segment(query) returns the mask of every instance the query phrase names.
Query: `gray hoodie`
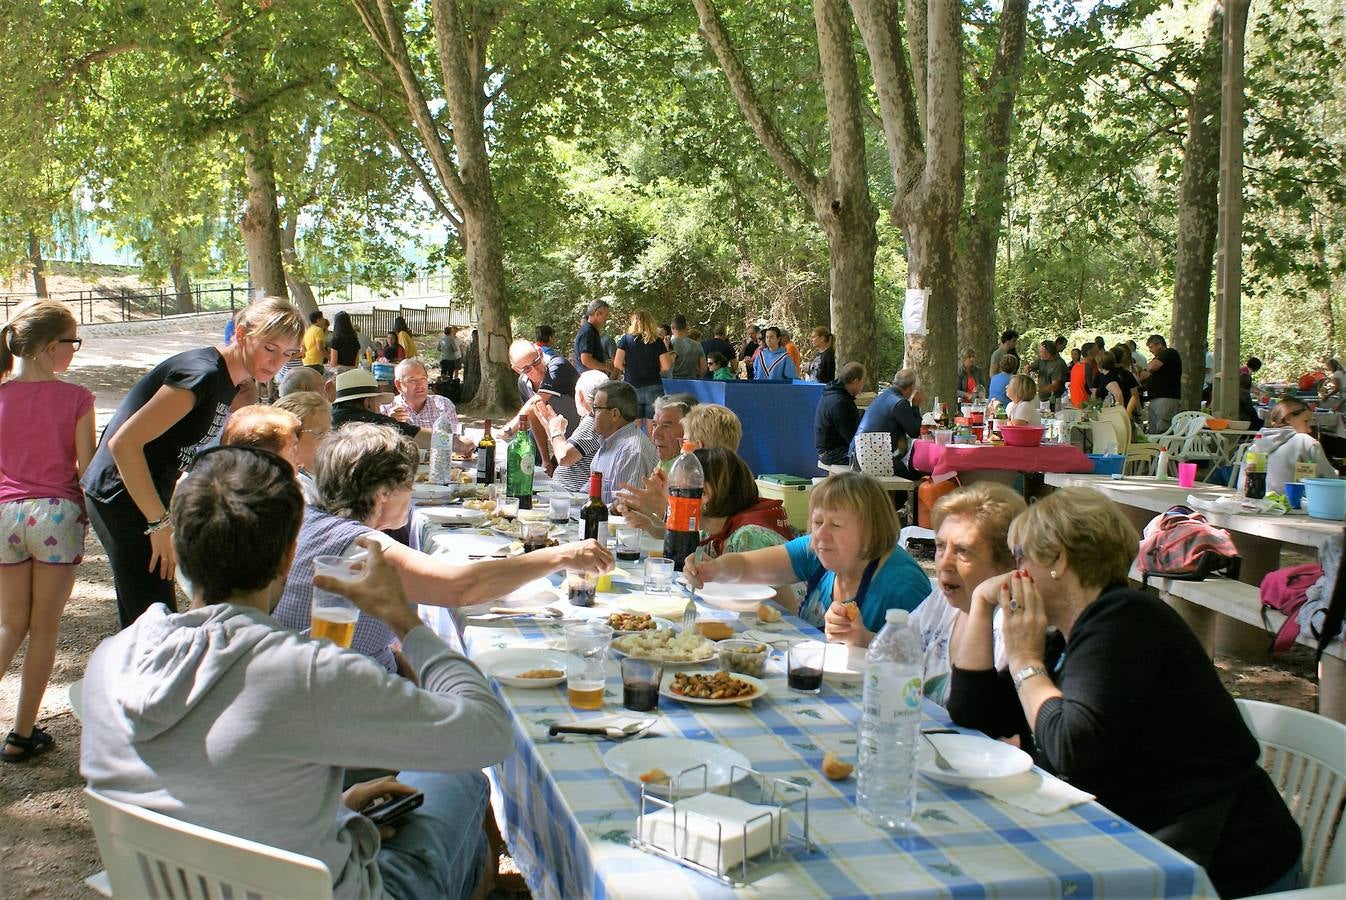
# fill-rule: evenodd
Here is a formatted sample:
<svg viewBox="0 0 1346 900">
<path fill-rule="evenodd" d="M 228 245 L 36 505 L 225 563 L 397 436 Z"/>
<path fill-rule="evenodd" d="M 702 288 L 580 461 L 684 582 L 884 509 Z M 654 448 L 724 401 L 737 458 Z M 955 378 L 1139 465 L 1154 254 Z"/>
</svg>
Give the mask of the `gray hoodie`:
<svg viewBox="0 0 1346 900">
<path fill-rule="evenodd" d="M 1301 433 L 1289 426 L 1261 428 L 1248 449 L 1268 454 L 1266 486 L 1266 492 L 1283 493 L 1285 484 L 1294 481 L 1294 466 L 1301 459 L 1314 462 L 1317 466 L 1316 477 L 1336 477 L 1337 473 L 1327 458 L 1320 443 L 1310 435 Z M 1246 470 L 1239 473 L 1238 483 L 1241 488 L 1245 480 Z"/>
<path fill-rule="evenodd" d="M 407 635 L 402 649 L 424 688 L 391 674 L 362 655 L 299 636 L 257 609 L 221 603 L 175 615 L 156 603 L 128 629 L 102 642 L 90 659 L 85 676 L 81 772 L 90 786 L 108 796 L 194 823 L 322 860 L 332 873 L 337 898 L 379 897 L 383 891 L 375 857 L 380 844 L 375 826 L 340 803 L 345 767 L 462 772 L 494 764 L 512 753 L 512 724 L 479 670 L 428 629 L 420 626 Z"/>
</svg>

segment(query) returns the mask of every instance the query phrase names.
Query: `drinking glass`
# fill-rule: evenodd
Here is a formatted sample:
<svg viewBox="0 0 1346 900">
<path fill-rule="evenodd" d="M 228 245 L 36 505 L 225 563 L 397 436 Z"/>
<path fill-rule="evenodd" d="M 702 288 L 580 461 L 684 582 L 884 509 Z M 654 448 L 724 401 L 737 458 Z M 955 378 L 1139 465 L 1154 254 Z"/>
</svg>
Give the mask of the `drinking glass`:
<svg viewBox="0 0 1346 900">
<path fill-rule="evenodd" d="M 570 516 L 571 501 L 569 496 L 551 496 L 549 503 L 549 521 L 556 525 L 565 525 L 569 522 Z"/>
<path fill-rule="evenodd" d="M 526 552 L 546 548 L 548 541 L 549 523 L 544 521 L 521 521 L 520 526 L 521 539 Z"/>
<path fill-rule="evenodd" d="M 566 569 L 566 581 L 568 592 L 568 599 L 572 606 L 583 607 L 592 607 L 594 603 L 598 578 L 596 574 L 590 571 L 573 569 Z"/>
<path fill-rule="evenodd" d="M 643 531 L 638 527 L 633 525 L 621 525 L 616 528 L 616 555 L 618 559 L 625 561 L 637 561 L 640 557 Z"/>
<path fill-rule="evenodd" d="M 603 704 L 603 694 L 606 675 L 604 667 L 613 629 L 604 622 L 595 620 L 565 626 L 566 645 L 569 656 L 567 663 L 567 689 L 570 706 L 577 709 L 600 709 Z"/>
<path fill-rule="evenodd" d="M 656 710 L 658 704 L 658 692 L 662 680 L 663 668 L 662 664 L 649 660 L 624 658 L 621 663 L 621 670 L 623 686 L 623 707 L 634 711 L 645 712 Z"/>
<path fill-rule="evenodd" d="M 787 683 L 790 690 L 800 693 L 815 694 L 819 693 L 822 685 L 825 656 L 827 644 L 819 641 L 803 641 L 790 645 L 787 654 Z"/>
<path fill-rule="evenodd" d="M 315 587 L 312 600 L 310 636 L 315 639 L 326 639 L 344 648 L 351 647 L 359 611 L 352 601 L 341 595 Z M 354 580 L 360 577 L 364 571 L 366 554 L 351 558 L 336 556 L 319 556 L 314 558 L 314 575 L 326 575 L 345 580 Z"/>
<path fill-rule="evenodd" d="M 671 592 L 674 566 L 672 560 L 664 558 L 647 558 L 645 562 L 643 587 L 646 592 L 655 593 L 666 593 Z"/>
<path fill-rule="evenodd" d="M 499 504 L 499 510 L 506 519 L 513 519 L 517 517 L 520 506 L 520 499 L 517 497 L 505 497 Z"/>
</svg>

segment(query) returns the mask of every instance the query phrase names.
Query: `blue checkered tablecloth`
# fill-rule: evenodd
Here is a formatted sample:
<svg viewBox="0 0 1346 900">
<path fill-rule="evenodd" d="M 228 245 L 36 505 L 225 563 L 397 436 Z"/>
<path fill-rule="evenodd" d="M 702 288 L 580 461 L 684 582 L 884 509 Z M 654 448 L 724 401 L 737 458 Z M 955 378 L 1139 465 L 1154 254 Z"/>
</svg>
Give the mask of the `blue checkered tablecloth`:
<svg viewBox="0 0 1346 900">
<path fill-rule="evenodd" d="M 499 822 L 531 891 L 539 898 L 618 897 L 907 897 L 968 896 L 1069 897 L 1216 897 L 1202 868 L 1094 802 L 1045 817 L 994 800 L 970 788 L 949 787 L 918 777 L 917 834 L 894 836 L 865 822 L 856 811 L 855 778 L 833 783 L 820 775 L 821 760 L 828 749 L 853 762 L 860 711 L 860 685 L 828 682 L 817 697 L 791 693 L 785 683 L 783 659 L 772 657 L 765 680 L 770 692 L 749 708 L 692 706 L 660 698 L 659 721 L 648 734 L 715 742 L 742 752 L 760 772 L 809 784 L 812 852 L 800 850 L 750 867 L 748 886 L 737 889 L 629 846 L 639 805 L 640 788 L 607 772 L 602 755 L 618 744 L 589 738 L 549 739 L 545 734 L 552 723 L 620 712 L 620 676 L 611 662 L 603 712 L 583 713 L 569 708 L 564 688 L 520 689 L 494 686 L 514 717 L 516 753 L 492 770 Z M 462 629 L 462 639 L 470 656 L 506 646 L 564 647 L 560 628 L 518 624 Z M 423 615 L 440 634 L 458 634 L 458 623 L 448 610 L 424 606 Z M 818 634 L 799 619 L 789 617 L 770 628 L 784 635 Z M 927 724 L 950 724 L 942 708 L 926 703 Z M 753 616 L 744 616 L 736 629 L 761 628 Z M 619 594 L 632 588 L 620 574 L 613 588 Z M 620 604 L 617 596 L 600 594 L 599 603 Z"/>
</svg>

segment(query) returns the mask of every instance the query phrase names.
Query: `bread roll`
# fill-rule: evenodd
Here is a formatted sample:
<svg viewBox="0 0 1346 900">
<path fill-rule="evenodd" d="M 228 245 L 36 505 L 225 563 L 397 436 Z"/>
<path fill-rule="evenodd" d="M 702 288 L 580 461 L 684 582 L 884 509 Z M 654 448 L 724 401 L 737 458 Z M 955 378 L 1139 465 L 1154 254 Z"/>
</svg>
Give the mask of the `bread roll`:
<svg viewBox="0 0 1346 900">
<path fill-rule="evenodd" d="M 697 622 L 696 627 L 703 637 L 715 641 L 726 639 L 733 636 L 733 628 L 729 625 L 723 622 L 711 620 Z"/>
<path fill-rule="evenodd" d="M 780 621 L 782 612 L 770 603 L 762 602 L 757 609 L 757 618 L 760 623 L 771 623 Z"/>
<path fill-rule="evenodd" d="M 825 753 L 821 767 L 822 772 L 828 779 L 836 781 L 843 780 L 849 777 L 853 770 L 854 766 L 843 761 L 831 750 Z"/>
</svg>

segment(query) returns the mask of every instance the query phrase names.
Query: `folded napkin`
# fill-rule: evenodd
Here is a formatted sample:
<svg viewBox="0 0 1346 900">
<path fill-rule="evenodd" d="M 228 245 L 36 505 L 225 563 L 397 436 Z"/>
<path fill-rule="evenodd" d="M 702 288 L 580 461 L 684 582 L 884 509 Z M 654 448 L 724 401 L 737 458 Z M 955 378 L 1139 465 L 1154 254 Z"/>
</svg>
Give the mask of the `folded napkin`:
<svg viewBox="0 0 1346 900">
<path fill-rule="evenodd" d="M 677 802 L 672 808 L 661 809 L 639 819 L 642 839 L 664 850 L 708 868 L 722 873 L 770 849 L 773 842 L 782 844 L 788 832 L 787 811 L 780 807 L 750 804 L 740 799 L 712 793 L 703 793 Z"/>
<path fill-rule="evenodd" d="M 1192 493 L 1187 496 L 1187 504 L 1195 510 L 1227 514 L 1274 515 L 1278 516 L 1286 514 L 1286 509 L 1278 503 L 1239 496 L 1223 496 L 1213 500 L 1202 499 Z"/>
<path fill-rule="evenodd" d="M 1093 795 L 1072 786 L 1049 774 L 1034 770 L 1014 776 L 973 782 L 971 787 L 996 799 L 1024 810 L 1042 815 L 1050 815 L 1061 812 L 1073 806 L 1095 799 Z"/>
</svg>

